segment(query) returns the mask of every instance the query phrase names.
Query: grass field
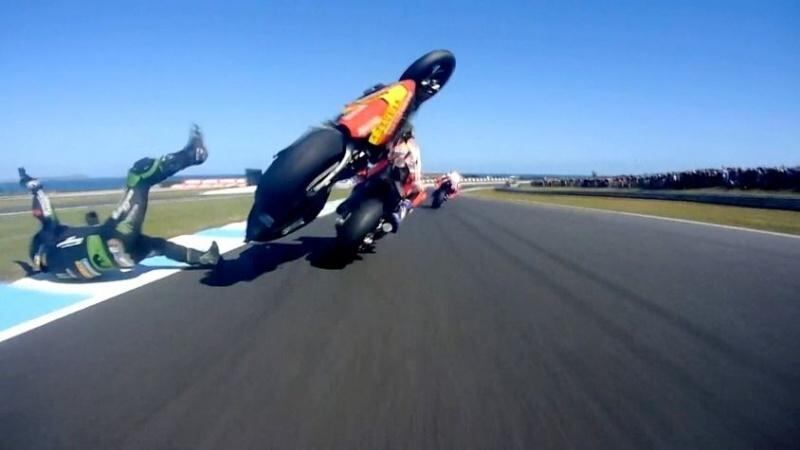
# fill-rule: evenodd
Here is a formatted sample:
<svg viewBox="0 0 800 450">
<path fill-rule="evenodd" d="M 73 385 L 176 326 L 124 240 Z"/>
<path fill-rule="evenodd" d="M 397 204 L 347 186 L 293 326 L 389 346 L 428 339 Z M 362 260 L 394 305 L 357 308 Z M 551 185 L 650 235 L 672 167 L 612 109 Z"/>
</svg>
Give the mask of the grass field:
<svg viewBox="0 0 800 450">
<path fill-rule="evenodd" d="M 76 195 L 67 193 L 61 194 L 48 194 L 52 202 L 62 208 L 80 206 L 92 204 L 114 204 L 119 201 L 123 194 L 121 189 L 119 192 L 81 195 Z M 155 200 L 172 199 L 193 197 L 198 195 L 198 191 L 166 190 L 155 190 L 150 193 L 150 199 Z M 25 209 L 29 208 L 31 204 L 31 200 L 29 196 L 15 196 L 11 197 L 0 197 L 0 209 Z"/>
<path fill-rule="evenodd" d="M 149 205 L 144 228 L 145 233 L 155 236 L 172 237 L 184 234 L 189 234 L 204 229 L 244 220 L 252 204 L 252 194 L 238 196 L 224 197 L 196 197 L 168 202 L 153 203 Z M 24 272 L 14 261 L 28 261 L 27 255 L 30 238 L 38 229 L 38 222 L 32 216 L 27 215 L 0 216 L 0 254 L 3 258 L 0 262 L 0 280 L 9 281 L 24 276 Z M 62 224 L 83 224 L 84 214 L 91 208 L 58 211 L 59 202 L 53 201 Z M 95 208 L 102 221 L 112 211 L 112 206 Z M 344 197 L 348 191 L 340 190 L 333 190 L 330 200 Z"/>
<path fill-rule="evenodd" d="M 541 203 L 627 212 L 735 226 L 800 235 L 800 212 L 749 208 L 676 201 L 614 198 L 561 195 L 540 195 L 525 193 L 502 192 L 491 190 L 474 191 L 468 195 L 499 200 Z"/>
</svg>

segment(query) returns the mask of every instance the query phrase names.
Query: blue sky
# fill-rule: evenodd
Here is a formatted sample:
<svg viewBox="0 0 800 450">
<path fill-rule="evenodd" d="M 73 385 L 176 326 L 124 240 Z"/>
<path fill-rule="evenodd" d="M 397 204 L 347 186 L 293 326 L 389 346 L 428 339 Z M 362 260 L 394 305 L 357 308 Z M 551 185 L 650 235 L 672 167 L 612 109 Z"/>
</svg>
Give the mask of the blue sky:
<svg viewBox="0 0 800 450">
<path fill-rule="evenodd" d="M 417 119 L 425 170 L 447 170 L 544 173 L 628 173 L 730 165 L 800 165 L 800 2 L 761 1 L 581 2 L 392 1 L 382 5 L 373 1 L 143 2 L 56 2 L 0 1 L 0 179 L 14 178 L 18 165 L 26 165 L 31 173 L 45 175 L 87 174 L 97 176 L 122 175 L 133 160 L 181 148 L 192 121 L 204 127 L 211 156 L 206 164 L 187 173 L 241 173 L 246 166 L 264 168 L 275 153 L 312 125 L 336 114 L 341 105 L 375 82 L 393 80 L 416 57 L 433 48 L 450 48 L 458 58 L 457 72 L 439 97 L 424 106 Z"/>
</svg>

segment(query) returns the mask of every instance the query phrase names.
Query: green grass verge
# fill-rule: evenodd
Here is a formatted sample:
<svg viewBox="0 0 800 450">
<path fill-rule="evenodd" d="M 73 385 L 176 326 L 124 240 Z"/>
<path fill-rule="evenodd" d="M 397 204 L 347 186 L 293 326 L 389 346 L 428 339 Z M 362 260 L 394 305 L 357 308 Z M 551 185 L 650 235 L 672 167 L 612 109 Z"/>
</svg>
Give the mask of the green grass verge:
<svg viewBox="0 0 800 450">
<path fill-rule="evenodd" d="M 252 194 L 239 196 L 223 197 L 208 196 L 170 202 L 152 203 L 148 207 L 147 217 L 144 226 L 144 233 L 155 236 L 172 237 L 184 234 L 189 234 L 204 229 L 244 220 L 252 204 Z M 13 216 L 0 216 L 0 280 L 9 281 L 23 277 L 25 272 L 13 261 L 28 261 L 27 255 L 30 238 L 39 228 L 38 222 L 30 215 L 15 215 Z M 84 214 L 91 208 L 66 210 L 58 212 L 59 202 L 53 201 L 61 222 L 68 224 L 83 224 Z M 101 219 L 108 216 L 113 208 L 109 206 L 96 208 Z M 329 199 L 334 200 L 346 196 L 348 191 L 335 189 Z"/>
<path fill-rule="evenodd" d="M 600 209 L 635 213 L 741 227 L 800 235 L 800 212 L 764 209 L 663 200 L 651 200 L 561 195 L 541 195 L 526 193 L 503 192 L 491 190 L 483 190 L 469 193 L 474 196 L 498 200 L 529 202 Z"/>
</svg>

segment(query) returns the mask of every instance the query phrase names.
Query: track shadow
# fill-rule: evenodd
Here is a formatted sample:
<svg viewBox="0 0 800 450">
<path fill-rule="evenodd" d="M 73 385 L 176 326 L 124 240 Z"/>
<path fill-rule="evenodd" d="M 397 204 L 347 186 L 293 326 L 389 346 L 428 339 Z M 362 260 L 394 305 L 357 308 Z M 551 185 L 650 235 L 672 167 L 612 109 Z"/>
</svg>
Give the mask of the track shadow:
<svg viewBox="0 0 800 450">
<path fill-rule="evenodd" d="M 279 242 L 250 246 L 235 259 L 221 261 L 219 265 L 204 276 L 200 282 L 208 286 L 219 287 L 230 286 L 240 282 L 250 282 L 265 274 L 273 271 L 284 264 L 305 257 L 313 267 L 330 270 L 341 270 L 353 260 L 353 258 L 342 258 L 336 253 L 335 238 L 329 237 L 301 237 L 289 243 Z"/>
<path fill-rule="evenodd" d="M 298 259 L 307 254 L 308 250 L 303 244 L 277 243 L 253 245 L 241 252 L 237 258 L 232 260 L 222 260 L 217 267 L 210 271 L 202 278 L 201 283 L 208 286 L 221 287 L 230 286 L 240 282 L 247 282 L 252 281 L 264 274 L 273 271 L 285 263 Z"/>
<path fill-rule="evenodd" d="M 302 241 L 308 241 L 314 249 L 308 253 L 306 259 L 315 268 L 326 270 L 341 270 L 355 261 L 363 259 L 359 254 L 352 254 L 342 253 L 336 244 L 336 238 L 323 238 L 305 237 L 299 239 Z"/>
</svg>

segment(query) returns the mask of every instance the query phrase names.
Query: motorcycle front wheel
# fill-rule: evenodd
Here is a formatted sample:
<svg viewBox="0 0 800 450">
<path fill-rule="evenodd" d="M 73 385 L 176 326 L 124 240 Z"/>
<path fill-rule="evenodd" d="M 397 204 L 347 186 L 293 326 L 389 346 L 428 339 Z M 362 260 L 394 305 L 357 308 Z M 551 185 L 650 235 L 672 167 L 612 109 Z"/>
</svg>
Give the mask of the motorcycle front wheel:
<svg viewBox="0 0 800 450">
<path fill-rule="evenodd" d="M 445 194 L 444 190 L 440 189 L 437 189 L 433 194 L 432 208 L 437 209 L 441 207 L 445 200 Z"/>
<path fill-rule="evenodd" d="M 385 212 L 383 201 L 377 198 L 371 197 L 365 199 L 358 205 L 349 210 L 343 221 L 337 224 L 337 241 L 341 251 L 349 253 L 356 253 L 361 247 L 366 237 L 371 233 L 375 232 Z"/>
</svg>

